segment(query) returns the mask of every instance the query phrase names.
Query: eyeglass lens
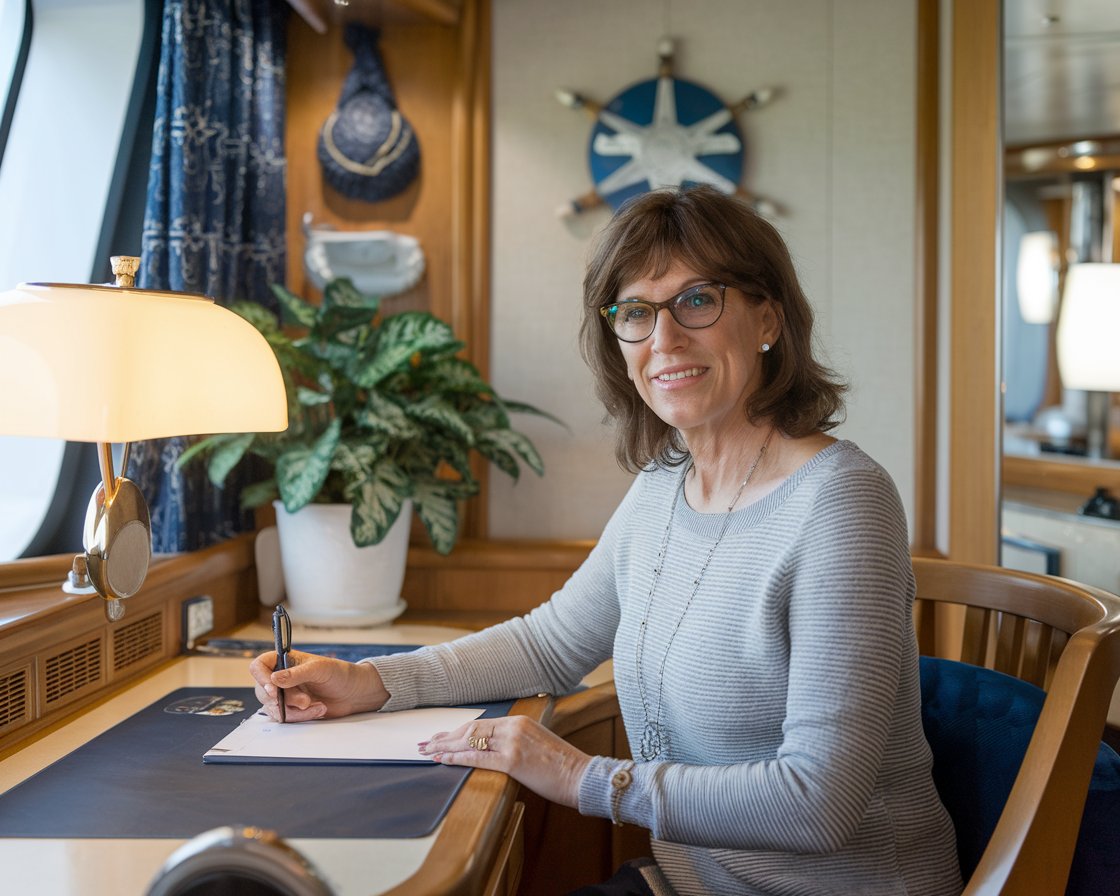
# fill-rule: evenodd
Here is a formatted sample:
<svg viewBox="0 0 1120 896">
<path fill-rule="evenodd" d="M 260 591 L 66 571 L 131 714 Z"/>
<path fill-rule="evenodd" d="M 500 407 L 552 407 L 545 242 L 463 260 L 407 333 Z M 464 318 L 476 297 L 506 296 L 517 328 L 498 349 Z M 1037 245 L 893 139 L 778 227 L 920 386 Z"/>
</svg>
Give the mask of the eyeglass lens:
<svg viewBox="0 0 1120 896">
<path fill-rule="evenodd" d="M 657 312 L 666 307 L 676 322 L 685 328 L 696 329 L 709 327 L 718 320 L 723 310 L 723 291 L 718 284 L 702 284 L 687 290 L 665 302 L 655 303 L 629 300 L 606 306 L 604 315 L 617 337 L 625 341 L 634 342 L 648 338 L 654 332 Z"/>
</svg>

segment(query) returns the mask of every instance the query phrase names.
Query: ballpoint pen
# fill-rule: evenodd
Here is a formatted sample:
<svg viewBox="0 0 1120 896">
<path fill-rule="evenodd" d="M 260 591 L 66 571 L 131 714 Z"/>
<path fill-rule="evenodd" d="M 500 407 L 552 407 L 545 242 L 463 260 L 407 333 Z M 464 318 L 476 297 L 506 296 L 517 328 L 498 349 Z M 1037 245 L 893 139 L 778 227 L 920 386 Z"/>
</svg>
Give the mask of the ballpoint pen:
<svg viewBox="0 0 1120 896">
<path fill-rule="evenodd" d="M 277 656 L 275 670 L 288 669 L 288 654 L 291 648 L 291 623 L 290 618 L 283 606 L 278 604 L 273 612 L 272 623 L 275 649 Z M 286 709 L 283 688 L 277 688 L 279 716 L 281 723 L 286 722 Z"/>
</svg>

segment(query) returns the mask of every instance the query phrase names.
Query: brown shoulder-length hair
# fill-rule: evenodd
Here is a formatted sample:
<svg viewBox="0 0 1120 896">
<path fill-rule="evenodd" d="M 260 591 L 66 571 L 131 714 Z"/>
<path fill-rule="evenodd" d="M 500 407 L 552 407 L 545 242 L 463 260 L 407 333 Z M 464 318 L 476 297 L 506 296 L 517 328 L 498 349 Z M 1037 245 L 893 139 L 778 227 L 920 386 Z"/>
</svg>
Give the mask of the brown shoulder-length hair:
<svg viewBox="0 0 1120 896">
<path fill-rule="evenodd" d="M 652 413 L 630 381 L 618 341 L 598 311 L 604 305 L 617 300 L 623 286 L 645 277 L 660 278 L 676 260 L 685 264 L 699 275 L 740 290 L 756 300 L 771 299 L 779 318 L 782 333 L 763 358 L 762 386 L 748 398 L 744 412 L 750 421 L 769 419 L 784 433 L 794 438 L 831 429 L 843 421 L 845 382 L 813 357 L 813 313 L 799 283 L 788 248 L 776 229 L 744 202 L 707 185 L 680 190 L 656 190 L 639 195 L 619 210 L 597 238 L 584 278 L 584 306 L 580 333 L 581 351 L 594 376 L 598 395 L 617 427 L 616 456 L 621 467 L 634 473 L 652 464 L 671 466 L 680 463 L 686 450 L 678 432 Z M 759 351 L 757 346 L 743 346 L 743 351 Z"/>
</svg>

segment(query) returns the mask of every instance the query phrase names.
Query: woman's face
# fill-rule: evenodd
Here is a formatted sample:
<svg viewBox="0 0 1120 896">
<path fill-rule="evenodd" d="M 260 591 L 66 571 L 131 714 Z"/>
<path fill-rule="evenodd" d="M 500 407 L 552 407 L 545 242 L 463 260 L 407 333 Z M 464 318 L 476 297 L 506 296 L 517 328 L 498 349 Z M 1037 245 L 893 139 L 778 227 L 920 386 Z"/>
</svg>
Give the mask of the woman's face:
<svg viewBox="0 0 1120 896">
<path fill-rule="evenodd" d="M 658 312 L 654 332 L 647 339 L 636 343 L 619 342 L 629 375 L 643 400 L 662 421 L 678 429 L 691 446 L 699 439 L 714 439 L 743 427 L 745 401 L 762 385 L 762 343 L 775 344 L 781 332 L 772 302 L 754 302 L 734 287 L 726 288 L 723 313 L 716 323 L 703 329 L 690 329 L 678 324 L 666 308 Z M 678 260 L 658 279 L 645 278 L 625 285 L 617 297 L 620 302 L 632 298 L 661 303 L 707 280 Z"/>
</svg>

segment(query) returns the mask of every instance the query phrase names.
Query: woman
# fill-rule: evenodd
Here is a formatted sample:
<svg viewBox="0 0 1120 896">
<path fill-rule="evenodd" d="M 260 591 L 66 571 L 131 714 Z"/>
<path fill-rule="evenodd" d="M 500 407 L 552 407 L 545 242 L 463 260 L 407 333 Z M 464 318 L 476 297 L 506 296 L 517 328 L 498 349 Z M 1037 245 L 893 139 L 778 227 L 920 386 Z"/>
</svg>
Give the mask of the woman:
<svg viewBox="0 0 1120 896">
<path fill-rule="evenodd" d="M 528 615 L 452 643 L 351 665 L 301 655 L 294 670 L 272 673 L 272 653 L 253 662 L 258 698 L 276 715 L 276 686 L 285 686 L 288 720 L 569 691 L 600 662 L 612 657 L 622 713 L 635 762 L 585 755 L 535 723 L 515 718 L 482 721 L 433 736 L 420 750 L 438 762 L 500 769 L 543 796 L 587 814 L 648 827 L 659 871 L 677 893 L 798 893 L 953 894 L 961 890 L 953 830 L 935 790 L 921 723 L 917 654 L 911 614 L 914 589 L 903 510 L 888 474 L 853 444 L 829 436 L 841 413 L 843 386 L 812 357 L 812 314 L 783 241 L 771 226 L 736 199 L 704 187 L 644 194 L 619 212 L 604 230 L 586 273 L 582 346 L 607 409 L 618 425 L 618 461 L 638 476 L 586 562 L 551 600 Z"/>
</svg>

